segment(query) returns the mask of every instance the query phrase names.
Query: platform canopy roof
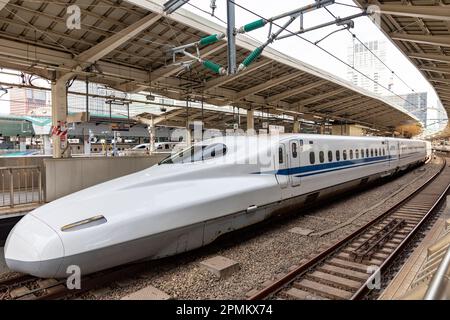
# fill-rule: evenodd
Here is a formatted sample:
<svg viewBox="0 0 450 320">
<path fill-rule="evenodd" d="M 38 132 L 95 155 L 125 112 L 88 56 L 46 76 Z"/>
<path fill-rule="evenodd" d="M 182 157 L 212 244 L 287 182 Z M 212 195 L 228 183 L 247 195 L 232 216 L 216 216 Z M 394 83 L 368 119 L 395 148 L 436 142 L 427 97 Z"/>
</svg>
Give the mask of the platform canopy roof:
<svg viewBox="0 0 450 320">
<path fill-rule="evenodd" d="M 194 42 L 208 35 L 226 31 L 222 27 L 183 8 L 170 15 L 163 14 L 164 0 L 66 0 L 44 1 L 0 0 L 0 67 L 15 69 L 50 79 L 54 79 L 65 73 L 74 73 L 79 80 L 87 77 L 90 81 L 102 83 L 126 92 L 149 91 L 175 99 L 183 100 L 187 97 L 220 106 L 231 105 L 247 109 L 257 109 L 276 114 L 296 115 L 313 114 L 329 119 L 340 120 L 392 131 L 396 126 L 418 124 L 418 119 L 404 109 L 322 70 L 318 69 L 270 48 L 246 70 L 234 76 L 219 76 L 197 63 L 188 71 L 179 66 L 172 65 L 172 58 L 168 50 L 173 47 Z M 226 42 L 221 41 L 201 49 L 201 56 L 226 66 Z M 259 43 L 245 36 L 239 36 L 237 40 L 237 61 L 242 61 Z M 66 24 L 68 16 L 67 9 L 69 5 L 78 5 L 81 10 L 81 29 L 68 29 Z M 299 51 L 303 44 L 299 41 Z"/>
<path fill-rule="evenodd" d="M 450 0 L 401 0 L 377 1 L 355 0 L 360 6 L 365 7 L 369 5 L 374 5 L 378 6 L 381 13 L 381 28 L 389 38 L 390 37 L 400 50 L 413 62 L 435 89 L 447 113 L 450 114 Z M 450 129 L 448 126 L 442 134 L 450 136 Z"/>
</svg>

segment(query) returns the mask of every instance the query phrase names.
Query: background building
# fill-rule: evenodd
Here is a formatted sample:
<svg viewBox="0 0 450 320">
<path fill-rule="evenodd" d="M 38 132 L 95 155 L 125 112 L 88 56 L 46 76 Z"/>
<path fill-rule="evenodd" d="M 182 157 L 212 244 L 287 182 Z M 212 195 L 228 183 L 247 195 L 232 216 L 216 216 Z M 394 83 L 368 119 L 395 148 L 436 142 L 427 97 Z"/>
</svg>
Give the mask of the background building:
<svg viewBox="0 0 450 320">
<path fill-rule="evenodd" d="M 33 110 L 43 108 L 45 108 L 50 105 L 49 101 L 49 97 L 50 93 L 44 90 L 40 90 L 28 88 L 9 88 L 10 96 L 10 114 L 19 116 L 30 115 L 32 114 Z"/>
<path fill-rule="evenodd" d="M 348 47 L 347 61 L 349 65 L 353 66 L 356 69 L 348 68 L 347 79 L 355 85 L 380 95 L 387 95 L 387 90 L 382 87 L 383 86 L 392 89 L 393 83 L 393 76 L 389 70 L 385 67 L 381 61 L 386 61 L 387 51 L 386 41 L 375 40 L 364 43 L 364 45 L 356 41 L 353 46 Z M 380 86 L 363 75 L 364 74 L 382 85 Z"/>
<path fill-rule="evenodd" d="M 428 97 L 428 92 L 421 92 L 419 93 L 415 93 L 400 95 L 395 95 L 387 97 L 393 103 L 402 107 L 414 115 L 422 122 L 424 126 L 427 124 L 427 117 L 428 109 L 427 111 Z"/>
</svg>

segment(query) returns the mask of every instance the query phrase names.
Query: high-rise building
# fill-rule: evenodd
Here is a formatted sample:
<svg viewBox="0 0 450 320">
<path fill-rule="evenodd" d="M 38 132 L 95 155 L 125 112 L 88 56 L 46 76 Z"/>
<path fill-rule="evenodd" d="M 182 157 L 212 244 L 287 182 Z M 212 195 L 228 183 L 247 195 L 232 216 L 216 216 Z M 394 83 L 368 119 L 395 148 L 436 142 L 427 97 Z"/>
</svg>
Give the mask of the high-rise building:
<svg viewBox="0 0 450 320">
<path fill-rule="evenodd" d="M 388 91 L 382 87 L 392 89 L 393 83 L 393 74 L 383 65 L 382 61 L 385 61 L 387 55 L 386 42 L 376 40 L 364 43 L 364 45 L 356 41 L 353 46 L 348 47 L 348 54 L 347 56 L 348 64 L 354 67 L 354 69 L 348 67 L 347 79 L 355 85 L 380 95 L 387 95 Z"/>
<path fill-rule="evenodd" d="M 428 100 L 428 92 L 421 92 L 419 93 L 414 93 L 399 95 L 394 95 L 386 97 L 389 101 L 397 105 L 402 107 L 417 117 L 420 121 L 425 127 L 427 124 L 427 115 L 428 111 L 427 108 Z"/>
<path fill-rule="evenodd" d="M 17 115 L 28 115 L 32 114 L 33 110 L 44 108 L 48 106 L 50 93 L 44 90 L 41 90 L 29 88 L 13 88 L 9 89 L 10 97 L 10 114 Z"/>
</svg>

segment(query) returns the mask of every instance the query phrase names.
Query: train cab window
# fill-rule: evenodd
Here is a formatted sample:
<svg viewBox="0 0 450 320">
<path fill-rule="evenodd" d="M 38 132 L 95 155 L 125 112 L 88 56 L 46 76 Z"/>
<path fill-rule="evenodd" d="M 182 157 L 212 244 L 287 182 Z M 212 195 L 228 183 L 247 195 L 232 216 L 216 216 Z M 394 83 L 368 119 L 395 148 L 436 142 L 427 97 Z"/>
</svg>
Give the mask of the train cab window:
<svg viewBox="0 0 450 320">
<path fill-rule="evenodd" d="M 344 161 L 347 160 L 347 150 L 343 150 L 343 159 Z"/>
<path fill-rule="evenodd" d="M 310 160 L 310 164 L 314 164 L 315 162 L 315 152 L 310 152 L 309 156 Z"/>
<path fill-rule="evenodd" d="M 350 158 L 352 161 L 353 157 L 353 151 L 351 148 L 350 153 Z"/>
<path fill-rule="evenodd" d="M 227 148 L 225 144 L 219 143 L 214 144 L 206 145 L 196 145 L 189 148 L 178 153 L 163 160 L 159 163 L 160 165 L 167 164 L 174 164 L 189 163 L 198 162 L 225 156 L 227 153 Z"/>
<path fill-rule="evenodd" d="M 340 152 L 338 149 L 336 152 L 336 161 L 340 161 Z"/>
<path fill-rule="evenodd" d="M 283 150 L 283 148 L 281 147 L 279 147 L 279 163 L 282 164 L 284 163 Z"/>
<path fill-rule="evenodd" d="M 358 159 L 359 159 L 359 149 L 356 149 L 355 154 L 355 158 Z"/>
<path fill-rule="evenodd" d="M 332 151 L 328 151 L 328 160 L 329 162 L 333 162 L 333 152 Z"/>
<path fill-rule="evenodd" d="M 293 158 L 297 158 L 298 154 L 297 147 L 297 143 L 292 143 L 292 156 Z"/>
<path fill-rule="evenodd" d="M 319 153 L 319 159 L 320 163 L 323 163 L 325 160 L 324 153 L 325 152 L 321 151 Z"/>
</svg>

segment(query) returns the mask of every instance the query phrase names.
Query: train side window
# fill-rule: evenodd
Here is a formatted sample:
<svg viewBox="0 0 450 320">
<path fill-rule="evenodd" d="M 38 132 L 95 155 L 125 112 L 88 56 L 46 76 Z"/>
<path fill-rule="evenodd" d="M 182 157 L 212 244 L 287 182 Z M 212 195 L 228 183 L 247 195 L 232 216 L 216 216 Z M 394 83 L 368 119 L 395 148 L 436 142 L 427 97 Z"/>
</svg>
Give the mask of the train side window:
<svg viewBox="0 0 450 320">
<path fill-rule="evenodd" d="M 359 159 L 359 149 L 356 149 L 355 154 L 355 158 L 358 159 Z"/>
<path fill-rule="evenodd" d="M 381 148 L 379 148 L 379 151 L 378 153 L 381 157 L 382 153 Z"/>
<path fill-rule="evenodd" d="M 325 152 L 321 151 L 319 153 L 319 159 L 320 163 L 323 163 L 325 160 L 324 153 Z"/>
<path fill-rule="evenodd" d="M 361 149 L 360 153 L 361 151 L 361 158 L 364 158 L 364 149 Z"/>
<path fill-rule="evenodd" d="M 370 149 L 370 156 L 373 157 L 374 156 L 374 152 L 373 149 Z"/>
<path fill-rule="evenodd" d="M 353 157 L 353 151 L 351 148 L 350 153 L 350 158 L 352 161 Z"/>
<path fill-rule="evenodd" d="M 375 155 L 377 158 L 378 154 L 378 149 L 375 149 Z"/>
<path fill-rule="evenodd" d="M 300 146 L 303 146 L 303 140 L 300 140 Z"/>
<path fill-rule="evenodd" d="M 315 152 L 310 152 L 309 159 L 310 157 L 310 164 L 314 164 L 315 162 Z"/>
<path fill-rule="evenodd" d="M 384 148 L 382 149 L 383 155 L 384 157 L 386 154 L 386 150 Z"/>
<path fill-rule="evenodd" d="M 369 149 L 366 149 L 366 158 L 370 157 L 369 156 Z"/>
<path fill-rule="evenodd" d="M 347 150 L 343 150 L 343 160 L 347 160 Z"/>
<path fill-rule="evenodd" d="M 333 162 L 333 152 L 332 151 L 328 151 L 328 160 L 329 162 Z"/>
<path fill-rule="evenodd" d="M 297 149 L 297 143 L 292 143 L 292 156 L 293 158 L 297 158 L 298 154 Z"/>
<path fill-rule="evenodd" d="M 340 152 L 338 149 L 336 152 L 336 161 L 340 161 Z"/>
<path fill-rule="evenodd" d="M 279 147 L 279 163 L 282 164 L 284 163 L 283 150 L 283 148 L 281 147 Z"/>
</svg>

